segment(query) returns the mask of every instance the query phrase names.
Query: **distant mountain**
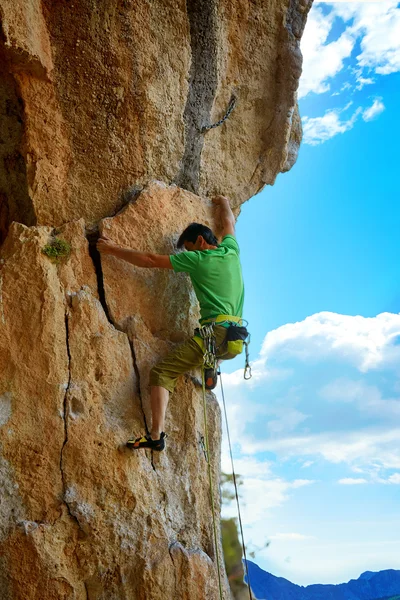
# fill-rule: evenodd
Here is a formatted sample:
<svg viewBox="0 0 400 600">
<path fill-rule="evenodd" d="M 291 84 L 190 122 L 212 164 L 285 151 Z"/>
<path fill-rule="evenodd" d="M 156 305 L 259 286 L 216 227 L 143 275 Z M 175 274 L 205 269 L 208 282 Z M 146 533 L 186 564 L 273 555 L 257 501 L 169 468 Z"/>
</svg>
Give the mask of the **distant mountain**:
<svg viewBox="0 0 400 600">
<path fill-rule="evenodd" d="M 248 566 L 251 588 L 257 600 L 400 600 L 400 570 L 386 570 L 378 572 L 366 571 L 357 580 L 353 579 L 346 583 L 334 585 L 315 584 L 304 587 L 294 584 L 283 578 L 277 577 L 263 570 L 252 562 L 248 560 Z"/>
</svg>

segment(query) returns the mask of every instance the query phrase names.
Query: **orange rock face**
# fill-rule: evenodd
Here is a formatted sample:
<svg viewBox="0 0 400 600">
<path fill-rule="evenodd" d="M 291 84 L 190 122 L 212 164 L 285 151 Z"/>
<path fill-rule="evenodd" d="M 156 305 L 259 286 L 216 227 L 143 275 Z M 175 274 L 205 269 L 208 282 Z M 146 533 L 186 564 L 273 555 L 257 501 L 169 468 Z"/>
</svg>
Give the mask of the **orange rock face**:
<svg viewBox="0 0 400 600">
<path fill-rule="evenodd" d="M 94 244 L 99 231 L 126 247 L 165 254 L 173 253 L 179 233 L 192 221 L 203 222 L 219 233 L 210 196 L 218 192 L 230 196 L 236 214 L 244 201 L 294 163 L 302 134 L 295 93 L 301 69 L 299 42 L 311 0 L 238 1 L 147 0 L 0 0 L 0 600 L 159 600 L 218 600 L 219 596 L 206 461 L 202 441 L 205 432 L 201 393 L 190 374 L 182 378 L 171 398 L 167 418 L 167 451 L 158 455 L 127 451 L 125 441 L 133 434 L 142 433 L 150 419 L 148 375 L 155 362 L 192 333 L 199 313 L 187 275 L 159 270 L 142 270 L 105 255 L 101 261 Z M 207 395 L 207 408 L 216 511 L 219 511 L 220 412 L 213 394 Z M 50 258 L 43 251 L 56 237 L 64 241 L 65 254 Z M 221 580 L 224 600 L 230 597 L 223 568 Z M 232 113 L 223 119 L 231 100 Z M 222 119 L 217 128 L 207 128 Z"/>
<path fill-rule="evenodd" d="M 168 450 L 159 456 L 125 450 L 125 441 L 134 433 L 140 434 L 149 415 L 146 380 L 150 366 L 173 345 L 172 332 L 187 333 L 194 315 L 173 326 L 180 309 L 170 314 L 165 306 L 163 337 L 158 338 L 156 313 L 145 309 L 146 300 L 132 315 L 128 299 L 143 282 L 142 274 L 133 272 L 124 277 L 123 286 L 114 287 L 121 265 L 113 266 L 109 257 L 104 266 L 104 283 L 114 327 L 97 297 L 94 274 L 82 223 L 68 223 L 58 235 L 72 244 L 70 256 L 55 263 L 41 252 L 51 237 L 51 229 L 13 224 L 2 250 L 0 277 L 0 484 L 3 492 L 0 515 L 1 599 L 120 598 L 156 599 L 163 595 L 170 598 L 216 598 L 217 582 L 206 463 L 201 441 L 204 430 L 201 395 L 189 378 L 182 380 L 171 400 L 168 418 Z M 146 211 L 150 200 L 165 208 L 152 214 L 154 231 L 176 233 L 180 220 L 165 222 L 163 217 L 181 198 L 194 207 L 204 201 L 177 189 L 154 184 L 136 202 Z M 217 509 L 219 505 L 218 487 L 220 431 L 219 410 L 212 396 L 208 400 L 208 415 Z M 114 220 L 106 220 L 104 226 L 116 239 L 119 231 L 138 240 L 144 223 L 132 215 L 132 205 Z M 165 286 L 165 297 L 176 290 L 176 281 L 165 284 L 163 272 L 158 271 L 149 282 L 147 297 L 151 304 Z M 113 292 L 121 297 L 121 317 L 113 314 Z M 181 281 L 183 299 L 188 289 L 187 281 Z M 187 298 L 183 311 L 191 307 Z"/>
<path fill-rule="evenodd" d="M 262 0 L 250 3 L 246 0 L 229 1 L 137 0 L 67 0 L 1 0 L 0 90 L 1 138 L 0 158 L 5 166 L 0 171 L 0 221 L 4 233 L 13 219 L 27 224 L 56 225 L 81 218 L 92 224 L 125 204 L 131 186 L 144 185 L 153 178 L 178 185 L 202 196 L 224 192 L 238 205 L 249 198 L 294 162 L 301 130 L 299 119 L 292 119 L 296 108 L 296 91 L 301 69 L 299 42 L 311 0 L 277 0 L 266 5 Z M 233 96 L 237 104 L 228 119 L 219 127 L 203 133 L 202 128 L 221 120 Z"/>
</svg>

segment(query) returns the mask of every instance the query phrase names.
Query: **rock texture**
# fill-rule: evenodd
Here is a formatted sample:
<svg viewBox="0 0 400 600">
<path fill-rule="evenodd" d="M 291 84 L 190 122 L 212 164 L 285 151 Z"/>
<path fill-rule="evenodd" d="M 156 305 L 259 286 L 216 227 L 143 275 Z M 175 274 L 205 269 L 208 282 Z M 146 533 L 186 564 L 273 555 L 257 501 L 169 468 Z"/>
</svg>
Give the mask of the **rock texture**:
<svg viewBox="0 0 400 600">
<path fill-rule="evenodd" d="M 311 0 L 234 0 L 0 0 L 0 600 L 152 600 L 165 599 L 215 600 L 219 598 L 206 463 L 202 445 L 204 427 L 201 395 L 190 374 L 180 381 L 167 412 L 168 450 L 160 455 L 128 452 L 123 446 L 128 436 L 142 432 L 149 421 L 148 374 L 152 365 L 192 332 L 198 316 L 194 295 L 185 274 L 140 270 L 106 255 L 101 263 L 94 245 L 99 230 L 118 243 L 141 250 L 170 254 L 181 230 L 191 221 L 201 221 L 219 230 L 209 197 L 215 193 L 228 194 L 237 213 L 241 203 L 294 164 L 302 134 L 295 93 L 301 69 L 299 42 Z M 220 412 L 214 396 L 208 395 L 207 408 L 216 507 L 219 511 Z M 71 255 L 51 261 L 42 250 L 57 236 L 70 244 Z M 222 125 L 206 132 L 201 129 L 222 118 L 232 97 L 237 104 Z M 230 598 L 225 573 L 221 573 L 225 599 Z"/>
<path fill-rule="evenodd" d="M 150 332 L 159 322 L 151 322 L 152 309 L 145 310 L 146 301 L 155 303 L 159 289 L 173 295 L 177 287 L 171 276 L 167 283 L 163 272 L 157 272 L 142 303 L 142 314 L 114 317 L 118 329 L 109 322 L 97 296 L 95 274 L 89 256 L 82 222 L 67 224 L 58 235 L 71 242 L 72 252 L 67 263 L 53 264 L 41 251 L 51 236 L 51 229 L 13 224 L 2 250 L 0 322 L 0 406 L 1 442 L 0 485 L 3 490 L 0 515 L 1 598 L 35 599 L 54 598 L 136 598 L 140 600 L 160 598 L 217 598 L 217 586 L 205 457 L 199 440 L 204 433 L 201 396 L 189 379 L 181 382 L 171 402 L 168 424 L 170 439 L 167 452 L 159 456 L 125 450 L 123 445 L 132 433 L 142 431 L 147 410 L 145 381 L 149 366 L 172 345 L 166 332 L 173 330 L 173 316 L 165 312 L 164 339 L 159 339 Z M 114 234 L 140 236 L 142 225 L 130 205 L 123 214 L 104 224 Z M 216 401 L 210 396 L 208 406 L 214 477 L 218 482 L 220 426 Z M 185 193 L 154 184 L 138 203 L 145 212 L 156 192 L 166 211 Z M 141 273 L 126 273 L 126 288 L 112 288 L 108 293 L 112 315 L 112 291 L 122 298 L 141 286 Z M 111 264 L 110 276 L 105 265 L 105 288 L 116 282 Z M 159 212 L 158 231 L 162 231 L 163 212 Z M 188 288 L 187 280 L 182 282 L 181 297 Z M 28 573 L 36 572 L 34 581 Z"/>
<path fill-rule="evenodd" d="M 296 114 L 296 91 L 301 70 L 300 39 L 311 0 L 276 0 L 272 2 L 239 0 L 48 0 L 1 0 L 0 101 L 0 158 L 3 163 L 0 176 L 0 220 L 4 234 L 11 221 L 17 220 L 25 224 L 58 225 L 83 217 L 89 223 L 112 213 L 126 201 L 132 186 L 145 184 L 154 178 L 179 185 L 204 197 L 217 192 L 229 195 L 238 206 L 294 163 L 301 135 L 301 126 Z M 233 94 L 238 103 L 229 118 L 221 127 L 202 133 L 202 127 L 221 119 Z"/>
</svg>

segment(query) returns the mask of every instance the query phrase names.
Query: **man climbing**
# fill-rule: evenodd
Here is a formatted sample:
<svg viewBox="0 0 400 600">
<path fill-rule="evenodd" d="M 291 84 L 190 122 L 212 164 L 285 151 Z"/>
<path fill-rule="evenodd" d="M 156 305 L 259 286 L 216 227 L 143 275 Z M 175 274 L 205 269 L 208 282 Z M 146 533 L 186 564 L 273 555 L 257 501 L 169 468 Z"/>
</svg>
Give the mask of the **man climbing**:
<svg viewBox="0 0 400 600">
<path fill-rule="evenodd" d="M 214 322 L 213 330 L 215 337 L 216 355 L 219 360 L 231 359 L 241 352 L 241 347 L 236 347 L 228 342 L 228 329 L 241 322 L 244 298 L 244 289 L 239 254 L 239 247 L 235 237 L 235 220 L 228 199 L 218 195 L 212 202 L 219 207 L 222 233 L 222 241 L 219 245 L 214 233 L 204 225 L 193 223 L 184 230 L 178 241 L 178 248 L 184 247 L 186 251 L 175 255 L 160 255 L 135 251 L 115 244 L 106 238 L 100 238 L 96 246 L 100 253 L 114 256 L 139 267 L 172 269 L 176 272 L 185 272 L 189 274 L 200 306 L 200 326 Z M 152 425 L 150 434 L 127 442 L 128 447 L 135 449 L 148 448 L 158 451 L 164 450 L 165 444 L 164 422 L 169 396 L 174 390 L 178 377 L 190 370 L 203 365 L 203 339 L 196 335 L 168 355 L 165 359 L 153 368 L 150 374 Z M 213 389 L 216 384 L 217 375 L 215 369 L 207 369 L 205 373 L 206 389 Z"/>
</svg>

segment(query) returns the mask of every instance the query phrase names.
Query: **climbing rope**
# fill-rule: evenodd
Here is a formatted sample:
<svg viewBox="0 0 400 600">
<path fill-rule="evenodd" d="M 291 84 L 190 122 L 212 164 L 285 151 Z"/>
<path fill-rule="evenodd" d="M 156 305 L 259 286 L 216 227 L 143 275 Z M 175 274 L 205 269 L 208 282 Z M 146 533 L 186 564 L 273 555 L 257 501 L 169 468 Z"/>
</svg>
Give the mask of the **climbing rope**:
<svg viewBox="0 0 400 600">
<path fill-rule="evenodd" d="M 228 106 L 227 110 L 224 116 L 217 122 L 213 124 L 207 126 L 203 126 L 201 130 L 201 133 L 205 133 L 210 130 L 215 128 L 221 125 L 227 120 L 234 109 L 236 105 L 237 101 L 236 95 L 232 95 L 231 99 Z"/>
<path fill-rule="evenodd" d="M 234 466 L 233 456 L 228 423 L 226 407 L 224 392 L 222 381 L 222 376 L 220 372 L 220 383 L 221 389 L 226 427 L 229 448 L 235 493 L 239 522 L 241 537 L 243 554 L 244 556 L 245 568 L 249 593 L 250 600 L 253 600 L 252 591 L 251 592 L 250 582 L 244 538 L 241 515 L 239 499 L 236 477 Z M 251 368 L 250 370 L 250 378 L 251 376 Z M 246 348 L 247 351 L 247 345 Z"/>
<path fill-rule="evenodd" d="M 211 466 L 209 444 L 207 418 L 206 397 L 205 380 L 205 364 L 202 370 L 202 382 L 203 400 L 204 414 L 205 436 L 205 454 L 208 467 L 208 471 L 210 492 L 213 524 L 214 539 L 216 558 L 220 600 L 223 600 L 223 592 L 221 578 L 221 572 L 218 548 L 217 528 L 216 523 L 214 500 L 214 493 L 213 488 Z"/>
<path fill-rule="evenodd" d="M 215 549 L 217 566 L 219 589 L 220 600 L 223 600 L 223 593 L 221 579 L 221 572 L 218 548 L 213 486 L 212 479 L 208 433 L 206 400 L 205 375 L 205 369 L 217 369 L 216 342 L 214 328 L 214 323 L 204 326 L 199 329 L 199 333 L 203 340 L 204 344 L 204 350 L 202 372 L 202 384 L 204 415 L 205 436 L 201 438 L 201 443 L 208 467 L 209 484 L 210 490 L 213 525 Z M 219 373 L 224 412 L 230 455 L 237 507 L 243 552 L 250 600 L 253 600 L 250 583 L 242 523 L 238 491 L 232 451 L 223 385 L 221 373 Z M 246 353 L 246 360 L 244 378 L 251 379 L 251 368 L 249 362 L 249 355 L 248 346 L 249 341 L 245 343 Z"/>
</svg>

